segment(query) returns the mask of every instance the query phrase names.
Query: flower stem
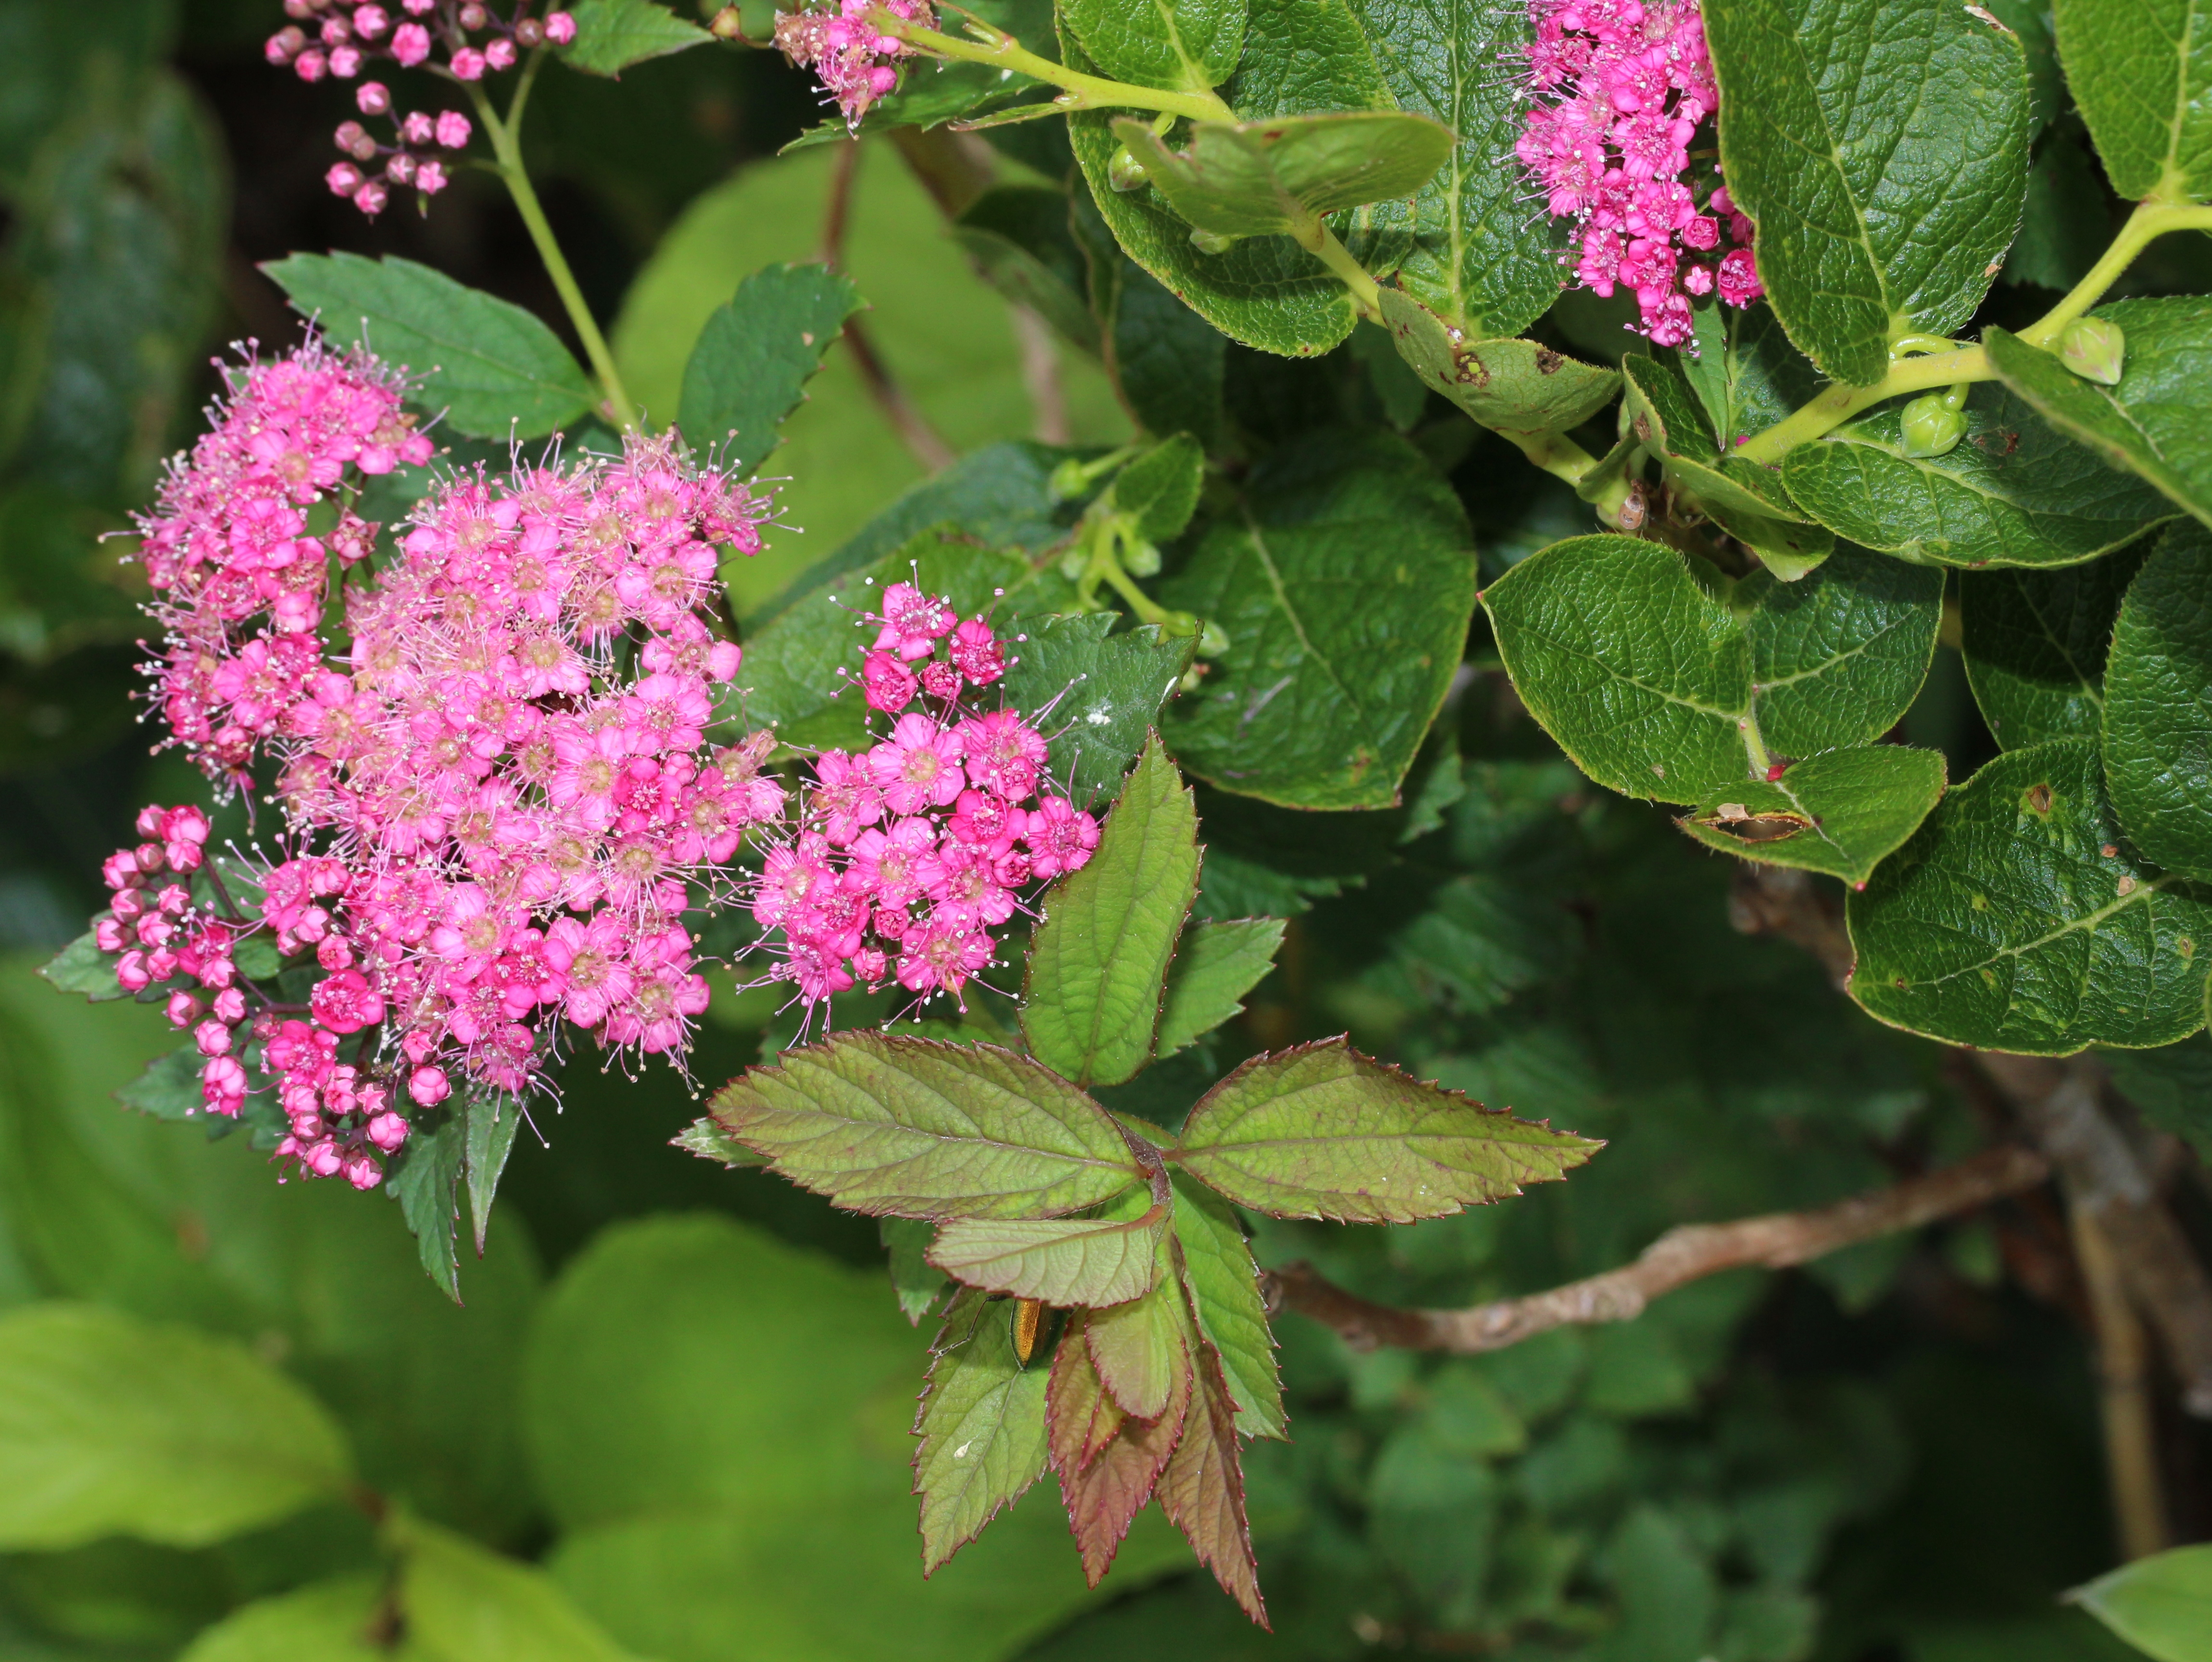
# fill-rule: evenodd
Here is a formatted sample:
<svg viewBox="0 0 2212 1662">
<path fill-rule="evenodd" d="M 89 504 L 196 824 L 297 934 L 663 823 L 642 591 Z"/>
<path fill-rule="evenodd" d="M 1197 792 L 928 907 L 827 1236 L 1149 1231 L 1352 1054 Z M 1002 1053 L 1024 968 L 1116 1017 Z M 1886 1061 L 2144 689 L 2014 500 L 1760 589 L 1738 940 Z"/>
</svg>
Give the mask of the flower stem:
<svg viewBox="0 0 2212 1662">
<path fill-rule="evenodd" d="M 1518 446 L 1530 462 L 1580 490 L 1584 480 L 1601 466 L 1601 461 L 1562 432 L 1528 435 L 1503 435 Z M 1618 470 L 1595 494 L 1588 496 L 1604 523 L 1619 528 L 1621 513 L 1635 484 L 1629 469 Z"/>
<path fill-rule="evenodd" d="M 2212 230 L 2212 208 L 2153 201 L 2139 203 L 2106 252 L 2087 274 L 2050 313 L 2019 334 L 2023 343 L 2047 350 L 2068 325 L 2093 307 L 2150 240 L 2172 231 L 2191 228 Z"/>
<path fill-rule="evenodd" d="M 639 414 L 623 384 L 608 345 L 583 296 L 543 210 L 524 165 L 520 140 L 521 119 L 544 50 L 541 46 L 526 61 L 504 121 L 480 88 L 471 82 L 467 88 L 494 150 L 500 173 L 599 381 L 606 411 L 624 431 L 639 430 L 641 425 Z"/>
<path fill-rule="evenodd" d="M 1869 406 L 1901 393 L 1996 378 L 1982 346 L 1975 345 L 1896 362 L 1881 380 L 1861 388 L 1838 384 L 1829 387 L 1784 420 L 1753 436 L 1735 453 L 1744 459 L 1764 465 L 1775 465 L 1790 450 L 1820 435 Z"/>
<path fill-rule="evenodd" d="M 1158 111 L 1203 121 L 1233 122 L 1237 119 L 1231 108 L 1212 92 L 1175 92 L 1140 87 L 1077 71 L 1025 50 L 1015 38 L 971 18 L 965 26 L 980 40 L 966 41 L 880 10 L 872 14 L 869 26 L 933 55 L 1006 69 L 1063 89 L 1054 105 L 1067 111 L 1113 107 Z"/>
</svg>

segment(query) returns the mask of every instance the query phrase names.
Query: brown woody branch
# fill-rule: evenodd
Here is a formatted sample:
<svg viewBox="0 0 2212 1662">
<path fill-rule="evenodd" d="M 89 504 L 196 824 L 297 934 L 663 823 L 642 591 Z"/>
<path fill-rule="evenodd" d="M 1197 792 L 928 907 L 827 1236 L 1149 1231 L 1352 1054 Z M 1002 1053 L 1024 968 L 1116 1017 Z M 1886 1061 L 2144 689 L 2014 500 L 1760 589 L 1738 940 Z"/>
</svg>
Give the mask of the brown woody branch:
<svg viewBox="0 0 2212 1662">
<path fill-rule="evenodd" d="M 1740 1267 L 1787 1268 L 1850 1245 L 1970 1210 L 2045 1182 L 2051 1167 L 2041 1154 L 2009 1143 L 1895 1186 L 1856 1196 L 1816 1210 L 1762 1215 L 1724 1224 L 1680 1226 L 1660 1237 L 1630 1265 L 1534 1294 L 1458 1310 L 1406 1310 L 1376 1304 L 1335 1286 L 1303 1262 L 1269 1273 L 1270 1301 L 1324 1323 L 1358 1349 L 1382 1345 L 1469 1354 L 1505 1348 L 1553 1327 L 1632 1319 L 1654 1299 L 1699 1278 Z"/>
</svg>

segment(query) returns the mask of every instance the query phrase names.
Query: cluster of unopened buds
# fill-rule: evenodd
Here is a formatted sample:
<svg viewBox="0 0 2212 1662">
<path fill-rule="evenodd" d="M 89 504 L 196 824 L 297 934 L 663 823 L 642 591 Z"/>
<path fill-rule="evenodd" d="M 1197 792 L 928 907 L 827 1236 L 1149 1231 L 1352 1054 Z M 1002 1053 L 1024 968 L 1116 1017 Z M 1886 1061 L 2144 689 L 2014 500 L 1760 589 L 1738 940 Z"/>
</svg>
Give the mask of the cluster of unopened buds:
<svg viewBox="0 0 2212 1662">
<path fill-rule="evenodd" d="M 269 63 L 290 69 L 304 81 L 356 80 L 372 63 L 381 60 L 410 70 L 443 54 L 434 70 L 465 84 L 514 66 L 523 51 L 574 40 L 577 27 L 570 13 L 555 9 L 542 19 L 528 15 L 528 0 L 519 0 L 508 16 L 476 0 L 397 0 L 398 11 L 374 0 L 283 0 L 289 22 L 264 43 Z M 346 158 L 332 165 L 325 176 L 331 189 L 373 216 L 387 204 L 392 188 L 415 188 L 426 199 L 449 183 L 447 161 L 436 152 L 459 150 L 469 141 L 471 123 L 458 111 L 400 113 L 386 83 L 370 79 L 356 89 L 356 107 L 362 116 L 391 124 L 392 142 L 382 142 L 359 121 L 349 120 L 337 128 L 335 142 Z"/>
<path fill-rule="evenodd" d="M 1525 119 L 1516 154 L 1539 181 L 1551 214 L 1577 222 L 1574 273 L 1583 285 L 1606 297 L 1626 287 L 1638 299 L 1640 332 L 1662 345 L 1684 345 L 1693 338 L 1690 300 L 1716 292 L 1732 307 L 1747 307 L 1763 295 L 1752 246 L 1753 231 L 1711 165 L 1702 201 L 1692 184 L 1691 143 L 1717 103 L 1717 92 L 1696 0 L 1529 0 L 1534 39 L 1527 48 L 1528 86 L 1536 102 Z"/>
<path fill-rule="evenodd" d="M 971 709 L 965 700 L 1000 681 L 1007 666 L 1001 643 L 984 618 L 958 620 L 951 605 L 904 582 L 887 585 L 860 680 L 869 708 L 893 717 L 888 735 L 859 755 L 835 750 L 818 756 L 801 794 L 796 837 L 769 853 L 752 908 L 757 922 L 782 934 L 780 977 L 793 982 L 809 1007 L 859 983 L 962 998 L 964 984 L 993 960 L 993 930 L 1022 908 L 1019 890 L 1081 868 L 1099 840 L 1097 821 L 1046 785 L 1047 740 L 1018 710 Z"/>
<path fill-rule="evenodd" d="M 778 14 L 773 32 L 775 44 L 791 63 L 811 70 L 849 123 L 855 127 L 874 101 L 889 95 L 897 86 L 900 62 L 913 51 L 897 37 L 883 32 L 871 19 L 878 11 L 933 28 L 937 18 L 929 0 L 836 0 L 834 9 L 791 10 Z"/>
</svg>

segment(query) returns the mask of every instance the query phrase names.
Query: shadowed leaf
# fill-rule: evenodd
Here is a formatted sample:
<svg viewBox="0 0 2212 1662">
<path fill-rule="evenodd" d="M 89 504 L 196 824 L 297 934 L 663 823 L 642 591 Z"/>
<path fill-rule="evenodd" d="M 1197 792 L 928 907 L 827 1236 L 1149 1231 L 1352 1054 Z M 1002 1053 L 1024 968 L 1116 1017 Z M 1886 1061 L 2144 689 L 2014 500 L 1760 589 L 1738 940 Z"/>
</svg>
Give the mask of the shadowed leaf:
<svg viewBox="0 0 2212 1662">
<path fill-rule="evenodd" d="M 1162 1059 L 1190 1044 L 1243 1011 L 1242 999 L 1269 973 L 1283 936 L 1284 922 L 1277 918 L 1243 918 L 1187 924 L 1169 970 L 1155 1050 Z"/>
<path fill-rule="evenodd" d="M 949 1309 L 938 1340 L 914 1428 L 921 1442 L 915 1457 L 915 1488 L 920 1495 L 924 1574 L 928 1574 L 976 1536 L 993 1517 L 1021 1496 L 1047 1468 L 1046 1368 L 1023 1368 L 1013 1349 L 1004 1307 L 972 1290 L 961 1293 Z"/>
<path fill-rule="evenodd" d="M 1168 1227 L 1165 1208 L 1154 1207 L 1133 1221 L 1006 1219 L 963 1219 L 943 1224 L 927 1254 L 927 1261 L 969 1286 L 1060 1306 L 1116 1305 L 1141 1298 L 1155 1282 L 1155 1253 Z"/>
</svg>

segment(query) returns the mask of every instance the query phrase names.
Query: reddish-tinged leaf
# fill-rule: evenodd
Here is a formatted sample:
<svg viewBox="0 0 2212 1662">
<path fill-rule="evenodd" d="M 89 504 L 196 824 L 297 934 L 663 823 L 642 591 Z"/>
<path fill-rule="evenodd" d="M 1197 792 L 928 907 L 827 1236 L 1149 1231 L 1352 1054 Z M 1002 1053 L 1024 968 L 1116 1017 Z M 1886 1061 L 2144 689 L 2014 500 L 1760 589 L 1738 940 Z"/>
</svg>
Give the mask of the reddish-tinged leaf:
<svg viewBox="0 0 2212 1662">
<path fill-rule="evenodd" d="M 1186 1431 L 1160 1477 L 1158 1496 L 1164 1510 L 1189 1541 L 1199 1559 L 1258 1626 L 1268 1628 L 1247 1519 L 1233 1404 L 1215 1360 L 1202 1349 L 1197 1363 L 1196 1398 L 1192 1403 Z"/>
<path fill-rule="evenodd" d="M 1165 1277 L 1144 1298 L 1109 1309 L 1091 1311 L 1084 1322 L 1084 1336 L 1093 1363 L 1109 1393 L 1128 1415 L 1149 1420 L 1162 1414 L 1188 1364 L 1183 1321 L 1177 1308 L 1182 1294 L 1173 1277 Z"/>
<path fill-rule="evenodd" d="M 913 1429 L 921 1441 L 915 1458 L 915 1491 L 920 1496 L 925 1576 L 940 1566 L 1043 1474 L 1048 1460 L 1045 1370 L 1024 1370 L 1016 1360 L 1004 1304 L 994 1304 L 980 1293 L 966 1289 L 954 1298 L 939 1335 Z"/>
<path fill-rule="evenodd" d="M 861 1032 L 784 1051 L 775 1066 L 753 1068 L 723 1090 L 712 1105 L 714 1121 L 737 1141 L 769 1157 L 774 1171 L 851 1209 L 873 1215 L 937 1218 L 1036 1218 L 1079 1210 L 1110 1199 L 1144 1175 L 1121 1133 L 1100 1105 L 1038 1063 L 1000 1048 Z"/>
<path fill-rule="evenodd" d="M 927 1255 L 927 1262 L 968 1285 L 1063 1306 L 1115 1306 L 1141 1299 L 1160 1276 L 1160 1249 L 1167 1235 L 1168 1208 L 1155 1204 L 1135 1220 L 957 1220 L 943 1224 Z"/>
<path fill-rule="evenodd" d="M 1188 1367 L 1182 1371 L 1164 1413 L 1151 1421 L 1125 1417 L 1114 1435 L 1087 1465 L 1073 1470 L 1057 1466 L 1066 1503 L 1089 1586 L 1095 1587 L 1106 1574 L 1134 1515 L 1151 1499 L 1182 1438 L 1192 1399 L 1192 1378 Z M 1091 1371 L 1087 1356 L 1070 1365 L 1071 1371 Z M 1063 1340 L 1061 1353 L 1085 1348 Z"/>
<path fill-rule="evenodd" d="M 1115 1437 L 1127 1415 L 1104 1390 L 1103 1383 L 1089 1356 L 1080 1330 L 1087 1317 L 1082 1312 L 1074 1316 L 1053 1360 L 1047 1398 L 1049 1460 L 1054 1471 L 1064 1474 L 1085 1470 Z"/>
<path fill-rule="evenodd" d="M 1222 1198 L 1183 1172 L 1174 1178 L 1174 1252 L 1198 1329 L 1218 1361 L 1237 1409 L 1237 1429 L 1248 1437 L 1287 1438 L 1287 1426 L 1273 1339 L 1254 1262 L 1234 1211 Z"/>
<path fill-rule="evenodd" d="M 1459 1212 L 1466 1205 L 1517 1194 L 1522 1183 L 1558 1178 L 1602 1144 L 1498 1111 L 1360 1054 L 1342 1037 L 1252 1058 L 1212 1089 L 1193 1111 L 1178 1145 L 1164 1157 L 1239 1205 L 1277 1217 L 1401 1223 Z"/>
</svg>

